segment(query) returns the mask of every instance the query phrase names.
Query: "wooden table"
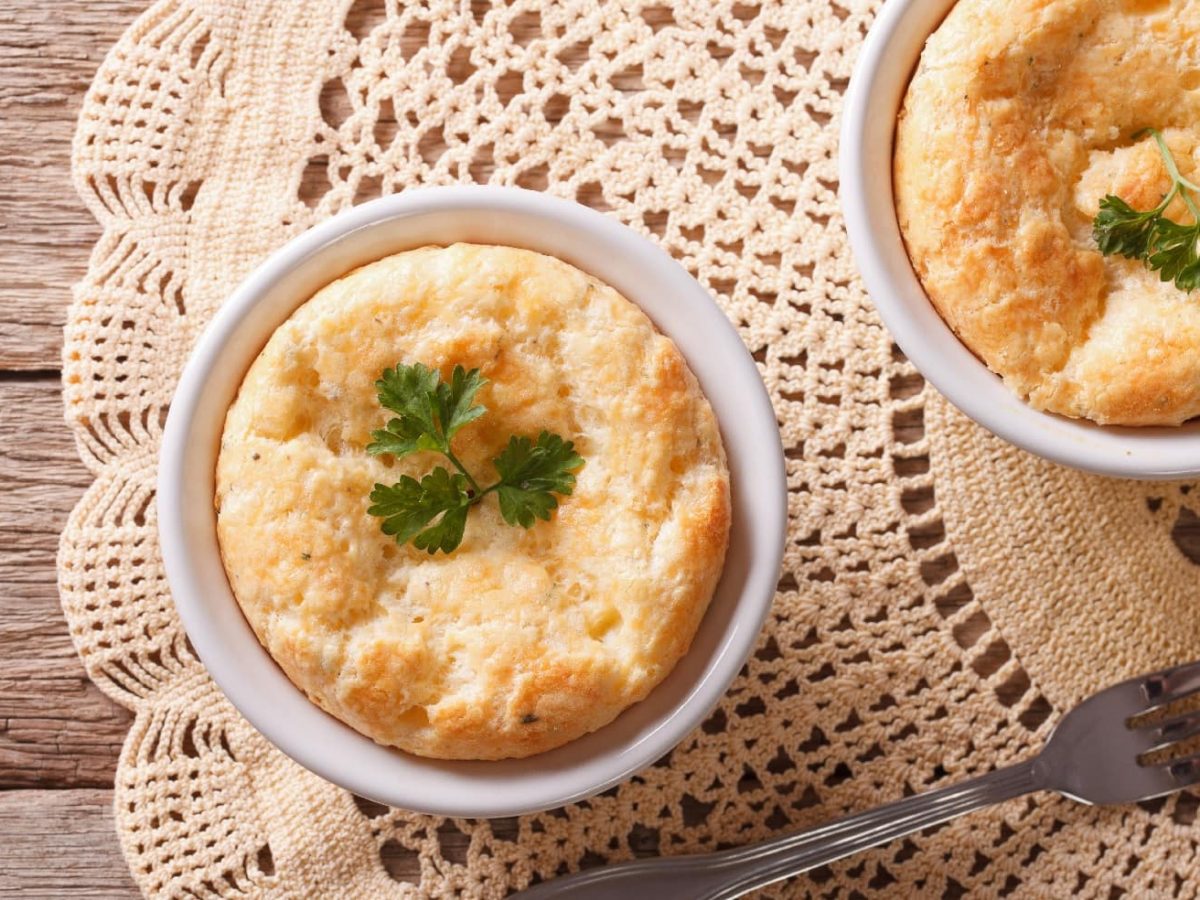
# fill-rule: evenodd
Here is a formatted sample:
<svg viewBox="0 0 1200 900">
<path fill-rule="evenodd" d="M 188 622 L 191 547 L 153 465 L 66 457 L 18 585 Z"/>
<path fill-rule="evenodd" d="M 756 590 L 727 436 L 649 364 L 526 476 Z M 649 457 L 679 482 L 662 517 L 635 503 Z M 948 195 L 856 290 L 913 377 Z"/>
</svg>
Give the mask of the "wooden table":
<svg viewBox="0 0 1200 900">
<path fill-rule="evenodd" d="M 99 229 L 70 186 L 70 146 L 80 103 L 104 55 L 150 0 L 0 0 L 0 900 L 6 897 L 139 897 L 118 847 L 111 811 L 114 773 L 131 715 L 90 683 L 73 648 L 58 599 L 55 562 L 59 531 L 89 482 L 64 422 L 60 393 L 61 332 L 73 285 L 82 277 Z M 419 861 L 410 854 L 383 852 L 384 867 L 398 880 L 419 880 Z M 464 834 L 449 826 L 440 837 L 444 851 L 466 853 Z M 353 31 L 374 11 L 354 6 L 346 25 Z M 503 831 L 514 826 L 508 821 L 493 825 Z"/>
<path fill-rule="evenodd" d="M 82 276 L 99 229 L 76 196 L 69 182 L 70 145 L 80 101 L 106 52 L 149 0 L 0 0 L 0 897 L 137 897 L 118 846 L 111 813 L 113 775 L 130 715 L 89 682 L 74 651 L 59 604 L 54 576 L 58 532 L 89 480 L 64 424 L 59 389 L 61 330 L 73 284 Z"/>
<path fill-rule="evenodd" d="M 60 392 L 61 331 L 74 284 L 82 277 L 99 229 L 71 187 L 69 160 L 75 121 L 82 99 L 104 55 L 150 0 L 0 0 L 0 897 L 139 897 L 118 845 L 111 811 L 114 773 L 131 715 L 90 683 L 73 648 L 58 599 L 55 561 L 59 531 L 90 480 L 64 423 Z M 385 855 L 384 866 L 399 880 L 419 879 L 419 862 L 408 853 Z M 443 849 L 466 851 L 462 833 L 450 827 L 442 836 Z M 372 10 L 351 10 L 347 27 Z"/>
<path fill-rule="evenodd" d="M 149 0 L 0 0 L 0 900 L 6 897 L 137 897 L 116 840 L 111 811 L 113 775 L 131 715 L 90 683 L 74 651 L 59 604 L 55 580 L 57 538 L 67 515 L 89 482 L 64 422 L 59 391 L 61 331 L 73 284 L 81 277 L 99 230 L 74 193 L 69 180 L 70 145 L 79 104 L 102 57 Z M 1187 519 L 1174 534 L 1184 553 L 1200 564 L 1200 519 Z M 407 856 L 390 868 L 396 876 L 416 875 Z"/>
</svg>

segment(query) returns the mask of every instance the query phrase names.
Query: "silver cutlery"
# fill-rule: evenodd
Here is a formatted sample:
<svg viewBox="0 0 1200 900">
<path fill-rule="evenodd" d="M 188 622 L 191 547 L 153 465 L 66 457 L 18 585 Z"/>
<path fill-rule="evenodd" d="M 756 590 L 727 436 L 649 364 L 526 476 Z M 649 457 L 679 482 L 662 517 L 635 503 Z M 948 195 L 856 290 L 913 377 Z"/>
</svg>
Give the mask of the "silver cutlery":
<svg viewBox="0 0 1200 900">
<path fill-rule="evenodd" d="M 1200 782 L 1200 753 L 1172 755 L 1172 748 L 1200 734 L 1200 711 L 1142 721 L 1147 715 L 1200 691 L 1200 661 L 1125 681 L 1087 698 L 1062 719 L 1038 756 L 955 785 L 919 794 L 800 833 L 767 840 L 746 847 L 698 855 L 643 859 L 590 870 L 544 882 L 516 896 L 525 900 L 569 897 L 573 900 L 726 900 L 993 804 L 1038 791 L 1049 790 L 1086 804 L 1119 804 L 1151 799 Z M 1165 757 L 1161 762 L 1146 758 L 1147 754 Z"/>
</svg>

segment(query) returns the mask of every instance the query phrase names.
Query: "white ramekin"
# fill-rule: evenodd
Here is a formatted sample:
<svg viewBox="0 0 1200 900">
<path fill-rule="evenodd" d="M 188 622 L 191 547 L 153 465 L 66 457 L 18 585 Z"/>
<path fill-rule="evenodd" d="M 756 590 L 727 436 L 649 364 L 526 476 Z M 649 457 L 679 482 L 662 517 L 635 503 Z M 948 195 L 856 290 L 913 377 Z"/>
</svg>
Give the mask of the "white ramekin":
<svg viewBox="0 0 1200 900">
<path fill-rule="evenodd" d="M 956 338 L 927 298 L 907 256 L 895 212 L 892 182 L 892 154 L 897 112 L 926 40 L 954 4 L 954 0 L 887 0 L 867 37 L 846 96 L 840 146 L 840 194 L 851 245 L 867 290 L 898 345 L 927 380 L 968 416 L 999 436 L 1024 449 L 1064 465 L 1108 475 L 1146 479 L 1174 479 L 1200 475 L 1200 421 L 1177 428 L 1134 428 L 1103 426 L 1037 411 L 1022 401 Z"/>
<path fill-rule="evenodd" d="M 291 241 L 253 272 L 221 308 L 193 350 L 172 402 L 161 449 L 157 499 L 160 537 L 168 580 L 187 633 L 213 678 L 247 720 L 284 752 L 314 772 L 360 795 L 410 810 L 456 816 L 508 816 L 560 806 L 604 790 L 657 760 L 701 722 L 727 689 L 748 656 L 774 597 L 786 528 L 786 480 L 781 441 L 772 406 L 753 361 L 732 326 L 703 288 L 666 253 L 618 222 L 579 205 L 530 191 L 495 187 L 443 187 L 412 190 L 370 202 L 332 218 Z M 458 241 L 519 246 L 559 257 L 608 283 L 641 307 L 683 352 L 717 414 L 730 462 L 733 509 L 731 541 L 723 577 L 689 653 L 649 697 L 600 730 L 560 748 L 523 760 L 460 762 L 423 759 L 380 746 L 317 708 L 289 681 L 258 642 L 231 593 L 218 551 L 213 500 L 215 462 L 225 414 L 247 369 L 274 329 L 317 289 L 362 264 L 408 248 Z"/>
</svg>

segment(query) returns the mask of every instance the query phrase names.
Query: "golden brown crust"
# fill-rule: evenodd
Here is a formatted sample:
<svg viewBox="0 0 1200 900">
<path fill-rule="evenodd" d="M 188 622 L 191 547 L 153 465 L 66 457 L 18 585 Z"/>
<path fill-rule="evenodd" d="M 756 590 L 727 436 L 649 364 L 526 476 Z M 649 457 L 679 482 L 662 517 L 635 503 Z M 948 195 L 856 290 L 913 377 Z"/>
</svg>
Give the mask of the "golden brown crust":
<svg viewBox="0 0 1200 900">
<path fill-rule="evenodd" d="M 1116 192 L 1141 208 L 1153 208 L 1168 181 L 1153 145 L 1132 135 L 1151 125 L 1165 130 L 1185 174 L 1196 168 L 1200 96 L 1182 86 L 1194 73 L 1200 7 L 1190 3 L 1139 4 L 1121 0 L 960 0 L 927 44 L 898 120 L 894 169 L 898 217 L 915 268 L 935 306 L 961 339 L 1019 394 L 1037 408 L 1107 424 L 1174 425 L 1200 414 L 1200 295 L 1186 296 L 1138 262 L 1100 255 L 1091 234 L 1091 220 L 1103 195 Z"/>
<path fill-rule="evenodd" d="M 730 524 L 728 474 L 715 416 L 678 351 L 639 310 L 611 289 L 558 260 L 511 248 L 456 245 L 406 252 L 363 268 L 322 290 L 278 329 L 250 370 L 228 415 L 217 470 L 218 536 L 232 588 L 258 636 L 291 679 L 319 705 L 376 740 L 423 755 L 447 758 L 504 758 L 542 752 L 604 725 L 665 677 L 690 644 L 721 573 Z M 455 437 L 456 452 L 470 469 L 486 471 L 509 434 L 552 430 L 575 440 L 587 463 L 552 521 L 525 530 L 504 524 L 495 505 L 486 501 L 472 512 L 462 546 L 449 557 L 396 546 L 365 511 L 372 484 L 426 471 L 441 458 L 423 454 L 392 462 L 366 455 L 363 448 L 384 417 L 372 386 L 380 371 L 398 361 L 481 368 L 490 382 L 478 397 L 490 412 Z"/>
</svg>

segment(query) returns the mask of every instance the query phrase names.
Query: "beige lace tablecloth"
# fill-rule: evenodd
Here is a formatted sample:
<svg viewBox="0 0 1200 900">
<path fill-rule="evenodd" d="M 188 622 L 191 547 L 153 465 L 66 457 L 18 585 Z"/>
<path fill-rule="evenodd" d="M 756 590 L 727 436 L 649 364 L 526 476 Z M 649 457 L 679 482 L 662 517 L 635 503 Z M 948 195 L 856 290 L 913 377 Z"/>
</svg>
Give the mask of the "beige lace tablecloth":
<svg viewBox="0 0 1200 900">
<path fill-rule="evenodd" d="M 149 896 L 498 897 L 535 879 L 641 853 L 684 853 L 756 840 L 1015 759 L 1041 743 L 1061 709 L 1108 680 L 1200 654 L 1199 574 L 1171 538 L 1197 494 L 1184 485 L 1145 486 L 1084 476 L 1035 460 L 982 433 L 923 386 L 881 326 L 856 277 L 838 212 L 836 162 L 840 99 L 877 4 L 866 0 L 635 2 L 505 0 L 342 0 L 160 0 L 131 28 L 102 65 L 82 110 L 74 151 L 76 186 L 104 228 L 68 318 L 64 356 L 67 417 L 95 481 L 71 517 L 60 546 L 61 592 L 76 644 L 93 680 L 136 715 L 117 773 L 115 818 L 133 877 Z M 153 489 L 157 443 L 176 377 L 193 342 L 223 298 L 268 252 L 313 223 L 356 202 L 419 184 L 483 181 L 542 189 L 603 210 L 657 241 L 710 288 L 756 357 L 782 425 L 789 466 L 790 536 L 774 612 L 746 670 L 709 721 L 655 767 L 595 800 L 514 822 L 446 821 L 367 804 L 305 772 L 268 745 L 227 703 L 189 650 L 165 584 L 156 541 Z M 1196 794 L 1126 808 L 1090 809 L 1048 796 L 1010 803 L 775 887 L 775 896 L 1197 896 Z M 420 884 L 394 881 L 380 857 L 419 859 Z"/>
</svg>

